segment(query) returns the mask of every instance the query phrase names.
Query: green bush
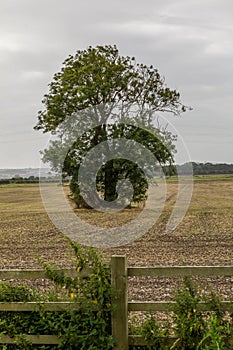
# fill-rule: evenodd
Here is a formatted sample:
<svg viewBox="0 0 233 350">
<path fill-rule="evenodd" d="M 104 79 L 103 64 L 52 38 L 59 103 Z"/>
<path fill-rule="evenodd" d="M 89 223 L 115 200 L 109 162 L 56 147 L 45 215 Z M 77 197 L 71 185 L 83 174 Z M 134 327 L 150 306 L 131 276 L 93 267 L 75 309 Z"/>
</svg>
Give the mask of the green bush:
<svg viewBox="0 0 233 350">
<path fill-rule="evenodd" d="M 3 282 L 0 286 L 0 301 L 10 302 L 11 301 L 38 301 L 38 312 L 0 312 L 0 333 L 12 336 L 18 335 L 16 344 L 12 345 L 0 345 L 0 349 L 39 349 L 44 350 L 48 349 L 81 350 L 107 350 L 112 348 L 114 343 L 111 333 L 111 310 L 112 312 L 111 300 L 110 267 L 105 265 L 96 251 L 92 249 L 83 249 L 77 244 L 71 243 L 76 255 L 76 262 L 77 270 L 80 271 L 87 267 L 91 267 L 92 273 L 86 278 L 74 278 L 67 276 L 63 273 L 59 273 L 55 271 L 54 267 L 48 265 L 44 265 L 45 270 L 48 277 L 55 282 L 57 294 L 39 295 L 33 290 L 25 286 L 14 286 Z M 76 301 L 80 303 L 80 309 L 77 311 L 55 312 L 50 312 L 43 310 L 43 306 L 39 302 L 48 300 L 52 301 L 61 300 Z M 33 345 L 26 341 L 25 334 L 44 334 L 57 335 L 61 337 L 61 344 L 54 346 L 43 346 Z"/>
<path fill-rule="evenodd" d="M 112 310 L 111 299 L 111 284 L 110 267 L 105 264 L 97 251 L 91 248 L 84 249 L 78 244 L 71 242 L 71 245 L 74 250 L 76 258 L 76 267 L 78 271 L 90 267 L 92 272 L 87 278 L 73 278 L 56 271 L 49 265 L 45 265 L 44 267 L 48 277 L 55 282 L 57 286 L 66 290 L 68 295 L 72 300 L 80 303 L 80 307 L 79 311 L 73 311 L 66 314 L 60 313 L 60 317 L 55 320 L 53 316 L 51 322 L 54 322 L 55 330 L 62 334 L 62 345 L 58 348 L 69 350 L 69 349 L 86 350 L 107 350 L 113 347 L 114 341 L 111 335 L 111 314 Z"/>
<path fill-rule="evenodd" d="M 159 324 L 154 316 L 147 319 L 137 331 L 137 334 L 143 335 L 148 344 L 143 347 L 131 347 L 131 349 L 145 349 L 154 350 L 161 349 L 166 350 L 170 349 L 183 350 L 233 350 L 233 345 L 230 345 L 229 338 L 233 336 L 233 315 L 229 315 L 226 319 L 226 312 L 223 310 L 220 297 L 213 292 L 204 300 L 209 306 L 210 311 L 204 313 L 198 310 L 198 305 L 202 299 L 196 286 L 190 278 L 186 277 L 183 282 L 183 286 L 175 294 L 175 299 L 176 303 L 173 314 L 173 328 L 171 324 L 164 327 Z M 170 329 L 173 329 L 173 335 L 175 339 L 172 345 L 166 345 L 166 339 L 171 333 Z"/>
<path fill-rule="evenodd" d="M 41 323 L 40 312 L 14 312 L 0 311 L 0 333 L 1 335 L 5 334 L 11 337 L 15 337 L 16 335 L 16 340 L 15 344 L 4 345 L 0 344 L 0 349 L 10 349 L 14 350 L 23 349 L 32 349 L 32 345 L 25 340 L 24 334 L 37 334 L 41 331 L 43 335 L 43 328 L 47 327 L 38 327 Z M 40 296 L 36 294 L 36 292 L 28 287 L 23 285 L 19 286 L 15 286 L 9 283 L 0 283 L 0 302 L 24 302 L 37 301 L 42 300 Z M 37 347 L 37 349 L 46 349 L 49 347 Z M 50 346 L 49 349 L 53 349 Z"/>
</svg>

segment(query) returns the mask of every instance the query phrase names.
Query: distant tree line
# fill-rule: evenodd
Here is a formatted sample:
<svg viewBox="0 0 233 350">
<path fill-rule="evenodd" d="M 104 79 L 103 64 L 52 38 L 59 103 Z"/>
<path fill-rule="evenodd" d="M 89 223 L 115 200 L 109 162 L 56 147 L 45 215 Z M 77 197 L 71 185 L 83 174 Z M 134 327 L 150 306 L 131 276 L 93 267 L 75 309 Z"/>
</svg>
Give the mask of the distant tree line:
<svg viewBox="0 0 233 350">
<path fill-rule="evenodd" d="M 191 162 L 192 164 L 193 170 L 193 174 L 196 175 L 200 175 L 229 174 L 233 174 L 233 164 L 219 163 L 214 164 L 209 162 L 205 163 L 201 163 Z M 181 165 L 177 165 L 178 172 L 180 170 L 182 174 L 189 174 L 190 172 L 190 163 L 186 163 Z"/>
<path fill-rule="evenodd" d="M 233 174 L 233 164 L 219 163 L 214 164 L 209 162 L 205 163 L 201 163 L 191 162 L 193 169 L 193 175 L 210 175 Z M 0 185 L 3 184 L 30 184 L 42 182 L 57 182 L 56 176 L 50 177 L 41 177 L 35 176 L 23 177 L 16 175 L 9 179 L 0 179 Z M 173 173 L 170 167 L 164 167 L 163 170 L 166 176 L 170 176 L 175 174 L 175 168 L 182 174 L 190 174 L 190 163 L 185 163 L 181 165 L 176 165 L 176 167 L 173 167 Z M 65 179 L 64 181 L 66 182 L 69 180 Z"/>
<path fill-rule="evenodd" d="M 36 176 L 23 177 L 19 176 L 16 176 L 9 179 L 0 179 L 0 185 L 3 184 L 33 184 L 41 182 L 57 182 L 57 179 L 54 177 L 40 177 L 40 178 Z"/>
</svg>

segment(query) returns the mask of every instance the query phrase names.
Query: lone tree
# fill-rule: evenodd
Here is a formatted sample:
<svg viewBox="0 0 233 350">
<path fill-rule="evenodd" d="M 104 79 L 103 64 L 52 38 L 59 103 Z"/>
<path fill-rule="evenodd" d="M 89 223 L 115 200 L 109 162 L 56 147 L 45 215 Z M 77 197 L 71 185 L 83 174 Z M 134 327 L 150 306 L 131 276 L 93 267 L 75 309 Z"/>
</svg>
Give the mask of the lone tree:
<svg viewBox="0 0 233 350">
<path fill-rule="evenodd" d="M 70 55 L 64 62 L 61 71 L 55 74 L 53 80 L 49 85 L 49 92 L 44 96 L 43 103 L 46 108 L 38 113 L 38 122 L 34 129 L 52 133 L 58 136 L 57 140 L 51 142 L 50 147 L 42 152 L 44 161 L 50 162 L 54 171 L 61 171 L 72 178 L 70 186 L 73 197 L 78 206 L 85 206 L 85 202 L 80 194 L 80 184 L 78 178 L 80 164 L 89 150 L 104 141 L 121 137 L 138 142 L 150 150 L 154 155 L 160 165 L 172 168 L 174 160 L 173 156 L 175 151 L 174 142 L 175 136 L 166 130 L 154 125 L 154 120 L 157 112 L 167 112 L 177 115 L 186 111 L 186 107 L 180 102 L 180 95 L 176 90 L 172 90 L 167 87 L 164 80 L 153 66 L 147 66 L 136 62 L 134 57 L 120 56 L 116 46 L 104 46 L 90 47 L 86 50 L 78 51 L 74 55 Z M 130 180 L 134 190 L 133 200 L 138 202 L 146 198 L 147 188 L 147 182 L 143 172 L 137 165 L 126 159 L 119 158 L 109 160 L 102 165 L 97 175 L 96 186 L 106 201 L 114 201 L 117 197 L 117 184 L 119 180 L 126 179 Z M 73 138 L 72 144 L 67 153 L 67 146 L 76 128 L 82 129 L 86 130 L 77 138 Z M 68 120 L 73 122 L 65 124 Z"/>
</svg>

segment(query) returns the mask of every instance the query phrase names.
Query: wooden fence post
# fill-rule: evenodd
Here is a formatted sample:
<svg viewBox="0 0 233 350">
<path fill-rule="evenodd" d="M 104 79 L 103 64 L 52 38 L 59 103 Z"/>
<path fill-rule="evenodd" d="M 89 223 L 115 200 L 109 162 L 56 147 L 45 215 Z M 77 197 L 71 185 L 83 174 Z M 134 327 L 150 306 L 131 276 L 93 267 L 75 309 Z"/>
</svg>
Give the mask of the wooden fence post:
<svg viewBox="0 0 233 350">
<path fill-rule="evenodd" d="M 114 336 L 116 343 L 114 350 L 128 350 L 128 286 L 127 265 L 126 256 L 111 256 L 111 281 L 113 289 L 113 298 L 112 302 L 114 308 L 112 318 L 112 335 Z"/>
</svg>

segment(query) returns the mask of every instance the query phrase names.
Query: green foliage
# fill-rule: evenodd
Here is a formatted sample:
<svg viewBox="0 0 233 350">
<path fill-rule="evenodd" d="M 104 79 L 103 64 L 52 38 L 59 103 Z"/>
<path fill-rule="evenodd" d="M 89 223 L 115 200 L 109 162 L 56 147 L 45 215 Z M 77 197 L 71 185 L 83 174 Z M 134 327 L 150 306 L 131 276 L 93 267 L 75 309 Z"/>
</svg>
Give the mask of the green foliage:
<svg viewBox="0 0 233 350">
<path fill-rule="evenodd" d="M 102 142 L 113 138 L 124 137 L 138 142 L 148 147 L 158 160 L 158 164 L 170 166 L 173 162 L 174 144 L 173 146 L 174 137 L 167 131 L 154 126 L 154 117 L 156 112 L 167 112 L 178 115 L 187 109 L 180 101 L 180 94 L 176 91 L 168 88 L 157 70 L 152 66 L 136 63 L 134 57 L 120 56 L 117 46 L 104 46 L 90 47 L 86 50 L 78 51 L 66 59 L 60 72 L 56 73 L 53 80 L 49 86 L 49 93 L 44 96 L 43 103 L 46 108 L 38 113 L 38 122 L 34 129 L 46 131 L 50 131 L 59 138 L 51 142 L 49 148 L 43 151 L 43 160 L 50 163 L 54 171 L 62 171 L 72 177 L 71 189 L 74 199 L 78 206 L 86 206 L 80 194 L 78 179 L 78 172 L 80 164 L 88 151 Z M 98 174 L 97 185 L 104 194 L 104 199 L 111 202 L 117 198 L 116 184 L 119 180 L 127 178 L 131 181 L 134 188 L 134 196 L 133 200 L 138 202 L 144 200 L 146 196 L 147 184 L 143 175 L 136 166 L 132 166 L 130 162 L 123 159 L 118 159 L 104 163 Z M 75 130 L 83 130 L 83 136 L 75 134 Z M 139 127 L 129 127 L 129 123 L 141 126 Z"/>
<path fill-rule="evenodd" d="M 12 337 L 17 336 L 16 339 L 15 344 L 4 345 L 0 345 L 0 349 L 4 350 L 7 349 L 17 350 L 21 349 L 24 350 L 28 350 L 33 349 L 32 345 L 26 340 L 24 334 L 37 334 L 41 332 L 42 335 L 45 328 L 43 324 L 40 319 L 40 312 L 10 312 L 0 311 L 0 334 L 6 334 Z M 0 302 L 22 302 L 37 301 L 41 300 L 41 296 L 37 295 L 35 291 L 23 285 L 19 286 L 15 286 L 8 283 L 0 283 Z M 37 349 L 53 349 L 53 347 L 37 347 Z"/>
<path fill-rule="evenodd" d="M 148 343 L 146 347 L 133 347 L 133 349 L 162 349 L 166 350 L 170 349 L 183 350 L 232 350 L 233 346 L 229 342 L 229 338 L 233 336 L 233 319 L 232 315 L 226 318 L 226 313 L 222 307 L 220 297 L 213 292 L 205 299 L 211 311 L 205 313 L 198 311 L 198 306 L 201 300 L 201 298 L 196 286 L 189 277 L 185 277 L 182 288 L 175 293 L 175 298 L 176 304 L 173 315 L 173 324 L 161 326 L 158 322 L 155 317 L 148 317 L 147 319 L 137 331 L 137 334 L 142 334 Z M 166 339 L 171 333 L 171 329 L 176 340 L 169 346 Z"/>
<path fill-rule="evenodd" d="M 166 161 L 170 161 L 170 171 L 173 158 L 173 154 L 174 147 L 171 141 L 176 139 L 167 132 L 159 132 L 154 127 L 154 135 L 148 131 L 132 125 L 115 124 L 106 126 L 107 138 L 111 140 L 121 137 L 130 141 L 125 146 L 125 153 L 133 155 L 138 161 L 144 163 L 150 173 L 150 177 L 153 178 L 155 170 L 155 166 L 154 161 L 144 159 L 141 154 L 141 151 L 136 149 L 130 142 L 131 139 L 139 143 L 150 151 L 156 158 L 161 165 Z M 133 195 L 132 202 L 140 202 L 145 201 L 148 185 L 145 175 L 138 165 L 126 159 L 118 158 L 105 162 L 104 157 L 102 161 L 104 165 L 100 168 L 97 175 L 96 184 L 99 194 L 104 193 L 104 200 L 115 200 L 117 197 L 117 183 L 122 180 L 129 179 L 133 187 Z M 79 191 L 79 183 L 78 179 L 79 165 L 86 154 L 92 147 L 92 139 L 96 133 L 90 130 L 83 134 L 82 137 L 75 142 L 66 157 L 64 167 L 66 174 L 72 176 L 70 187 L 74 200 L 79 207 L 85 206 L 85 202 L 83 201 Z M 83 150 L 77 155 L 76 149 Z M 91 193 L 91 189 L 87 188 L 86 191 Z"/>
<path fill-rule="evenodd" d="M 112 310 L 111 299 L 110 268 L 106 266 L 96 251 L 92 249 L 83 249 L 77 244 L 71 243 L 77 258 L 76 261 L 77 270 L 80 271 L 88 267 L 93 270 L 88 277 L 82 278 L 73 278 L 64 274 L 56 272 L 52 266 L 45 265 L 45 270 L 49 279 L 55 282 L 56 288 L 56 293 L 51 293 L 47 295 L 38 295 L 32 290 L 25 286 L 14 286 L 4 283 L 0 285 L 0 301 L 38 301 L 38 312 L 0 312 L 0 333 L 12 336 L 18 335 L 16 344 L 12 345 L 0 346 L 0 349 L 22 349 L 26 350 L 35 349 L 48 350 L 46 349 L 83 350 L 107 350 L 113 348 L 114 340 L 111 334 L 111 314 Z M 61 343 L 57 346 L 34 346 L 25 340 L 25 334 L 45 334 L 58 335 L 61 339 Z M 43 305 L 39 302 L 48 300 L 53 301 L 63 300 L 79 302 L 81 307 L 78 310 L 50 312 L 44 310 Z"/>
<path fill-rule="evenodd" d="M 145 339 L 148 343 L 148 349 L 150 350 L 157 349 L 166 350 L 167 348 L 165 344 L 164 343 L 163 339 L 169 336 L 169 326 L 168 328 L 164 327 L 157 321 L 155 317 L 148 317 L 144 324 L 141 326 L 142 334 L 145 338 Z"/>
<path fill-rule="evenodd" d="M 113 345 L 114 341 L 111 335 L 111 313 L 112 309 L 111 302 L 111 287 L 110 268 L 106 266 L 102 259 L 95 249 L 89 248 L 84 249 L 77 243 L 71 242 L 76 258 L 76 267 L 79 272 L 86 268 L 91 268 L 92 272 L 86 278 L 78 277 L 74 278 L 55 271 L 51 266 L 45 265 L 45 270 L 48 277 L 56 283 L 62 290 L 67 292 L 67 296 L 74 301 L 81 303 L 79 311 L 73 311 L 66 313 L 59 313 L 59 317 L 55 318 L 51 313 L 51 320 L 55 331 L 62 335 L 62 342 L 59 348 L 64 349 L 80 349 L 86 350 L 103 349 L 111 349 Z"/>
<path fill-rule="evenodd" d="M 197 344 L 203 336 L 204 324 L 205 324 L 202 313 L 197 310 L 197 306 L 200 300 L 200 296 L 199 296 L 195 286 L 189 278 L 184 278 L 184 285 L 180 291 L 176 293 L 175 298 L 177 304 L 174 311 L 174 320 L 176 324 L 176 332 L 179 337 L 179 341 L 181 348 L 187 348 L 188 345 L 190 349 L 196 349 Z"/>
<path fill-rule="evenodd" d="M 35 129 L 41 129 L 47 132 L 55 129 L 69 116 L 76 112 L 87 108 L 91 106 L 97 106 L 103 104 L 111 106 L 118 103 L 125 109 L 128 109 L 128 104 L 134 104 L 145 107 L 150 106 L 152 111 L 166 111 L 178 114 L 187 109 L 180 102 L 180 94 L 175 90 L 171 90 L 165 85 L 164 80 L 153 66 L 147 66 L 143 64 L 135 63 L 135 58 L 127 56 L 125 57 L 120 56 L 116 46 L 107 45 L 105 46 L 90 47 L 86 50 L 78 50 L 74 55 L 70 55 L 64 62 L 63 66 L 60 72 L 56 73 L 53 80 L 49 86 L 50 88 L 49 93 L 44 96 L 43 102 L 45 106 L 45 110 L 38 113 L 38 123 Z"/>
</svg>

